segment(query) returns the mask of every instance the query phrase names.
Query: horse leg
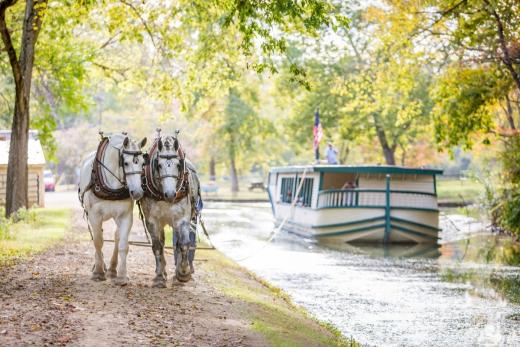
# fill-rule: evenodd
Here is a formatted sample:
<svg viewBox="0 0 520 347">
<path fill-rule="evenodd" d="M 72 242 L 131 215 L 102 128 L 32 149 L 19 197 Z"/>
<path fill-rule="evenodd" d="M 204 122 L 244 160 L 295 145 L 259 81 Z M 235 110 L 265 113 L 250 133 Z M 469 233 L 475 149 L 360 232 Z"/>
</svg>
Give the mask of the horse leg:
<svg viewBox="0 0 520 347">
<path fill-rule="evenodd" d="M 110 278 L 116 278 L 117 276 L 118 253 L 119 235 L 119 228 L 116 228 L 114 242 L 114 247 L 111 259 L 109 268 L 107 273 L 107 277 Z"/>
<path fill-rule="evenodd" d="M 114 280 L 115 284 L 123 286 L 127 285 L 129 281 L 127 274 L 126 260 L 129 249 L 129 235 L 133 220 L 132 210 L 122 216 L 118 217 L 116 221 L 118 227 L 119 235 L 119 239 L 117 245 L 118 249 L 119 261 L 117 272 L 117 276 Z"/>
<path fill-rule="evenodd" d="M 176 279 L 182 282 L 188 282 L 191 278 L 191 269 L 189 265 L 188 253 L 190 246 L 190 239 L 189 235 L 190 229 L 190 224 L 189 219 L 183 218 L 178 222 L 176 230 L 178 234 L 178 238 L 176 248 L 178 248 L 176 259 Z"/>
<path fill-rule="evenodd" d="M 102 221 L 101 217 L 89 215 L 89 222 L 92 228 L 93 236 L 93 241 L 95 248 L 95 263 L 93 267 L 91 279 L 95 281 L 106 281 L 105 270 L 106 268 L 104 262 L 102 249 L 103 245 L 103 238 Z"/>
<path fill-rule="evenodd" d="M 166 278 L 164 274 L 165 271 L 160 257 L 164 257 L 164 243 L 163 239 L 161 239 L 159 231 L 157 226 L 158 222 L 147 222 L 147 227 L 149 232 L 152 239 L 152 248 L 154 255 L 156 263 L 156 275 L 153 281 L 153 287 L 164 288 L 166 287 Z"/>
<path fill-rule="evenodd" d="M 162 247 L 161 258 L 161 262 L 163 273 L 164 278 L 167 279 L 166 263 L 166 259 L 164 254 L 165 238 L 164 226 L 159 230 L 161 230 L 160 235 L 161 233 L 161 242 L 163 249 Z"/>
</svg>

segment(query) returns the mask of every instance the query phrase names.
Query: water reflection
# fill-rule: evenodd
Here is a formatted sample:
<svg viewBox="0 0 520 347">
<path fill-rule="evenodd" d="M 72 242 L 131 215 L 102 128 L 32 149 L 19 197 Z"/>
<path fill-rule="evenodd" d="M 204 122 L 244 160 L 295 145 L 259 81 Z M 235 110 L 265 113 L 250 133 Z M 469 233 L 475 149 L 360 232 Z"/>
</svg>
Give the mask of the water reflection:
<svg viewBox="0 0 520 347">
<path fill-rule="evenodd" d="M 438 258 L 441 254 L 439 245 L 433 244 L 413 244 L 391 245 L 379 245 L 359 243 L 347 244 L 340 244 L 320 243 L 319 245 L 325 249 L 329 249 L 338 251 L 342 251 L 359 254 L 363 254 L 375 257 L 384 257 L 407 258 L 417 257 L 430 258 Z"/>
<path fill-rule="evenodd" d="M 520 315 L 519 294 L 520 248 L 508 240 L 489 234 L 481 224 L 462 216 L 443 216 L 441 222 L 443 229 L 440 246 L 422 245 L 381 246 L 367 245 L 340 245 L 320 244 L 284 233 L 279 234 L 270 245 L 264 242 L 273 229 L 272 216 L 268 204 L 211 204 L 205 212 L 206 223 L 218 248 L 232 258 L 288 292 L 296 302 L 303 305 L 321 319 L 331 321 L 347 335 L 352 335 L 360 342 L 368 344 L 398 346 L 424 346 L 520 345 L 519 325 Z"/>
</svg>

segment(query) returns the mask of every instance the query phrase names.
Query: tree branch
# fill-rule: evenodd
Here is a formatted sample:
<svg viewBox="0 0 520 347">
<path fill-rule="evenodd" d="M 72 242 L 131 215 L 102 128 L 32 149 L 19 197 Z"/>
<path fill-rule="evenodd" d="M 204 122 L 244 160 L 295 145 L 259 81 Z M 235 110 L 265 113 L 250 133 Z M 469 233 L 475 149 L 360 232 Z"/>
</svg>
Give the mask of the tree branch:
<svg viewBox="0 0 520 347">
<path fill-rule="evenodd" d="M 449 15 L 457 9 L 458 7 L 467 2 L 467 0 L 462 0 L 457 3 L 456 3 L 451 7 L 443 11 L 437 12 L 436 13 L 440 14 L 440 17 L 435 20 L 428 26 L 414 34 L 411 35 L 411 37 L 419 35 L 429 30 L 435 26 L 437 24 L 444 18 Z"/>
<path fill-rule="evenodd" d="M 146 21 L 142 16 L 138 9 L 132 4 L 124 0 L 120 0 L 121 3 L 131 8 L 133 11 L 137 16 L 143 25 L 151 40 L 155 48 L 157 48 L 153 34 Z"/>
<path fill-rule="evenodd" d="M 7 52 L 13 75 L 15 82 L 17 86 L 21 84 L 21 71 L 19 62 L 12 41 L 10 33 L 5 20 L 5 15 L 7 8 L 13 6 L 17 0 L 4 0 L 0 2 L 0 32 L 5 48 Z"/>
<path fill-rule="evenodd" d="M 510 72 L 517 87 L 520 92 L 520 76 L 516 70 L 514 69 L 513 64 L 511 60 L 504 32 L 503 24 L 501 19 L 499 15 L 495 9 L 488 0 L 484 0 L 485 3 L 491 11 L 491 13 L 495 19 L 497 26 L 497 32 L 499 37 L 499 41 L 503 55 L 502 60 L 505 65 Z"/>
</svg>

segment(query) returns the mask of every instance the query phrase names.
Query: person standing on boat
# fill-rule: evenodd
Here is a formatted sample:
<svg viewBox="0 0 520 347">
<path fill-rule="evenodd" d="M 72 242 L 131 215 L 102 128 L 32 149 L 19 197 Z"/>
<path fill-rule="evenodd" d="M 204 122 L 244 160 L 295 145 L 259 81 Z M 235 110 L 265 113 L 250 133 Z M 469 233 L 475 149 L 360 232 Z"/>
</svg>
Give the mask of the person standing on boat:
<svg viewBox="0 0 520 347">
<path fill-rule="evenodd" d="M 331 142 L 328 142 L 328 148 L 327 146 L 326 156 L 328 164 L 330 164 L 337 165 L 338 163 L 337 156 L 338 152 L 336 148 L 333 146 Z"/>
</svg>

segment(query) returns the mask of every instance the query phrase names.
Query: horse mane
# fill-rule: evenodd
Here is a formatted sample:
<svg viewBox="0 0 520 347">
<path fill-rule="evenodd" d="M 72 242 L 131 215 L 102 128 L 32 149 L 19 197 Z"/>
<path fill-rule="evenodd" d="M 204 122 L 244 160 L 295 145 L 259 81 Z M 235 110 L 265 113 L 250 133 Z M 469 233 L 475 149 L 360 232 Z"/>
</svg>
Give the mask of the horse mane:
<svg viewBox="0 0 520 347">
<path fill-rule="evenodd" d="M 178 140 L 171 136 L 166 136 L 165 138 L 164 136 L 163 144 L 166 150 L 171 150 L 175 151 L 176 143 L 178 143 Z M 177 146 L 178 148 L 178 145 Z"/>
</svg>

